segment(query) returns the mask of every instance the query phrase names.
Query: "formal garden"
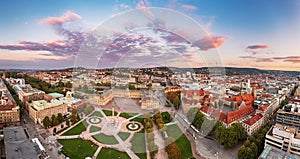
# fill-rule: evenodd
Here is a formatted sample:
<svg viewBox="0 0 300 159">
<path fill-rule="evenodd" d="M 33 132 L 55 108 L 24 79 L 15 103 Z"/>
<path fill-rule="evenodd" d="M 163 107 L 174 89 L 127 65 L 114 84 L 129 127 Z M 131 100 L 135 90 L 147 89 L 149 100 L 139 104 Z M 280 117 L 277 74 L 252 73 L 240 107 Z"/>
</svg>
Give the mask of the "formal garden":
<svg viewBox="0 0 300 159">
<path fill-rule="evenodd" d="M 95 158 L 120 158 L 124 159 L 136 157 L 142 159 L 147 159 L 147 149 L 150 150 L 150 156 L 154 157 L 157 154 L 158 148 L 154 149 L 149 149 L 154 140 L 150 143 L 147 138 L 145 126 L 145 118 L 150 116 L 141 113 L 117 112 L 113 110 L 103 110 L 100 108 L 96 108 L 92 109 L 86 106 L 80 111 L 86 115 L 81 120 L 69 127 L 64 131 L 55 136 L 62 147 L 62 153 L 73 159 L 80 159 L 88 157 Z M 173 153 L 174 148 L 171 146 L 176 145 L 178 148 L 178 152 L 183 159 L 188 159 L 193 157 L 190 142 L 176 124 L 168 112 L 163 112 L 158 114 L 152 114 L 153 117 L 148 122 L 152 122 L 158 126 L 158 131 L 162 132 L 165 131 L 171 139 L 172 143 L 169 143 L 165 146 L 171 145 L 169 149 L 172 151 L 168 153 Z M 168 139 L 162 140 L 163 144 L 166 144 Z M 167 149 L 162 150 L 167 152 Z M 171 125 L 164 125 L 168 123 Z M 162 135 L 164 133 L 158 133 Z M 88 114 L 84 113 L 88 112 Z"/>
</svg>

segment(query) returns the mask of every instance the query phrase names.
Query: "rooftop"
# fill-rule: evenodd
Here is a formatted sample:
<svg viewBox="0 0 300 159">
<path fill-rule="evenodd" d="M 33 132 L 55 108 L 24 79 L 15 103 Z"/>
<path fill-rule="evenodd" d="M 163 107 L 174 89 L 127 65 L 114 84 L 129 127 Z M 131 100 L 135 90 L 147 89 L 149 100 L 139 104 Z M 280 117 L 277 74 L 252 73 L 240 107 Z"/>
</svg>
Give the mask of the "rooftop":
<svg viewBox="0 0 300 159">
<path fill-rule="evenodd" d="M 40 110 L 49 108 L 54 107 L 60 105 L 64 104 L 63 103 L 63 102 L 56 99 L 52 99 L 54 100 L 51 100 L 51 102 L 47 102 L 46 100 L 42 100 L 32 101 L 31 105 L 33 105 L 31 106 L 37 110 Z"/>
<path fill-rule="evenodd" d="M 49 93 L 48 95 L 52 96 L 54 98 L 59 98 L 64 97 L 64 95 L 59 93 Z"/>
<path fill-rule="evenodd" d="M 269 145 L 266 145 L 265 149 L 264 150 L 261 154 L 258 159 L 299 159 L 300 157 L 296 156 L 294 156 L 288 153 L 274 147 Z"/>
<path fill-rule="evenodd" d="M 4 135 L 4 139 L 6 155 L 6 158 L 12 159 L 16 158 L 17 159 L 38 159 L 37 154 L 32 143 L 27 137 L 23 128 L 24 127 L 19 126 L 17 127 L 6 127 L 3 129 Z"/>
<path fill-rule="evenodd" d="M 261 119 L 263 116 L 261 113 L 257 113 L 259 114 L 251 115 L 253 116 L 249 119 L 243 122 L 246 124 L 250 126 L 251 126 Z"/>
</svg>

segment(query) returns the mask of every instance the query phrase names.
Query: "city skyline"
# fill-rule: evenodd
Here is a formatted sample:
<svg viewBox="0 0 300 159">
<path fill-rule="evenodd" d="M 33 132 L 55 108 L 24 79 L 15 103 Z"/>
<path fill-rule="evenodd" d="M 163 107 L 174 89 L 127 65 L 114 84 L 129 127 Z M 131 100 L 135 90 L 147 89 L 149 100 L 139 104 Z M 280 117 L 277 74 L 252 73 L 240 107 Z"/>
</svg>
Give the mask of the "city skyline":
<svg viewBox="0 0 300 159">
<path fill-rule="evenodd" d="M 13 3 L 9 1 L 5 2 L 1 6 L 1 18 L 3 22 L 0 33 L 2 37 L 0 41 L 0 67 L 3 69 L 15 68 L 20 69 L 50 69 L 65 68 L 74 66 L 74 60 L 77 53 L 86 36 L 94 29 L 114 15 L 126 11 L 134 9 L 144 9 L 148 7 L 153 7 L 166 8 L 181 12 L 197 21 L 210 35 L 210 41 L 205 37 L 201 38 L 201 54 L 209 53 L 211 51 L 217 52 L 221 57 L 224 66 L 237 67 L 250 67 L 262 69 L 281 70 L 289 70 L 300 71 L 300 58 L 297 44 L 300 40 L 299 24 L 299 2 L 295 0 L 287 1 L 273 1 L 272 3 L 268 1 L 241 1 L 231 0 L 230 2 L 190 1 L 154 1 L 127 1 L 99 2 L 93 1 L 89 4 L 83 3 L 72 3 L 64 1 L 46 1 L 42 3 L 38 1 L 17 1 Z M 184 52 L 188 61 L 199 58 L 200 59 L 199 55 L 187 53 L 194 47 L 190 47 L 183 51 L 177 48 L 176 52 Z M 198 62 L 200 63 L 191 66 L 206 67 L 205 63 Z M 187 45 L 181 43 L 181 47 Z M 24 5 L 29 5 L 25 9 Z M 226 3 L 235 5 L 226 5 Z"/>
</svg>

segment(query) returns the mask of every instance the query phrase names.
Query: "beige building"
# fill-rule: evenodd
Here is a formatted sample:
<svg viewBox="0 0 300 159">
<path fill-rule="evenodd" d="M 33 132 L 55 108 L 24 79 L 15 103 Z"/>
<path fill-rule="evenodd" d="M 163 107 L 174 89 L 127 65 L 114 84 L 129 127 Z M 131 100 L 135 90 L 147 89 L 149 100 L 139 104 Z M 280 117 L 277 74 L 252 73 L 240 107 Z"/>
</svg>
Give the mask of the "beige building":
<svg viewBox="0 0 300 159">
<path fill-rule="evenodd" d="M 28 111 L 28 107 L 30 102 L 36 100 L 40 100 L 44 99 L 45 92 L 34 88 L 32 88 L 30 84 L 25 84 L 21 85 L 14 85 L 13 88 L 18 95 L 18 96 L 20 100 L 25 106 L 27 111 Z"/>
<path fill-rule="evenodd" d="M 153 92 L 146 90 L 143 91 L 139 90 L 135 90 L 117 89 L 111 89 L 103 93 L 99 96 L 97 96 L 97 99 L 100 106 L 103 106 L 109 103 L 114 98 L 126 98 L 137 99 L 141 99 L 140 101 L 141 105 L 141 109 L 157 109 L 160 107 L 161 103 L 160 101 Z M 94 102 L 94 97 L 93 100 Z"/>
<path fill-rule="evenodd" d="M 99 105 L 103 106 L 109 103 L 114 97 L 121 98 L 127 98 L 140 99 L 142 95 L 142 91 L 138 90 L 132 90 L 116 89 L 111 89 L 109 90 L 108 90 L 103 93 L 98 97 L 98 101 Z"/>
<path fill-rule="evenodd" d="M 7 126 L 16 125 L 14 126 L 20 125 L 20 109 L 18 105 L 15 102 L 10 93 L 7 89 L 5 85 L 1 79 L 0 82 L 0 128 Z"/>
<path fill-rule="evenodd" d="M 54 99 L 50 101 L 52 102 L 48 102 L 45 100 L 41 100 L 33 101 L 33 102 L 29 104 L 29 115 L 32 120 L 36 123 L 38 123 L 42 124 L 43 119 L 44 119 L 47 115 L 50 119 L 52 115 L 56 115 L 56 117 L 58 113 L 62 113 L 60 114 L 65 115 L 68 113 L 68 105 L 63 103 L 64 102 Z"/>
<path fill-rule="evenodd" d="M 264 119 L 262 114 L 260 113 L 256 114 L 250 115 L 250 118 L 242 122 L 242 125 L 245 130 L 246 131 L 248 136 L 249 136 L 253 135 L 256 131 L 260 129 L 261 125 L 262 127 L 264 123 Z"/>
<path fill-rule="evenodd" d="M 147 110 L 158 109 L 160 107 L 160 103 L 158 98 L 155 96 L 154 92 L 150 91 L 143 91 L 141 101 L 141 109 L 149 109 Z"/>
</svg>

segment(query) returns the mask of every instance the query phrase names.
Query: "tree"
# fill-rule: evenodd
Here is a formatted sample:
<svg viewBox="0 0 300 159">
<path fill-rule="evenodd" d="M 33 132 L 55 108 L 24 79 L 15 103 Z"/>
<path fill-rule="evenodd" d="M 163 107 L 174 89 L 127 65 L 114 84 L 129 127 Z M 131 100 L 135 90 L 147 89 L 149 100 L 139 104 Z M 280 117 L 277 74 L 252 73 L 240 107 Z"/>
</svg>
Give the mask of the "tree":
<svg viewBox="0 0 300 159">
<path fill-rule="evenodd" d="M 220 144 L 224 144 L 225 140 L 226 142 L 227 136 L 228 135 L 226 129 L 223 125 L 221 126 L 220 126 L 216 129 L 215 133 L 215 137 Z"/>
<path fill-rule="evenodd" d="M 165 145 L 165 150 L 168 154 L 168 158 L 171 159 L 180 159 L 181 157 L 180 149 L 178 147 L 175 143 L 173 138 L 170 137 L 166 139 L 165 143 L 166 147 Z"/>
<path fill-rule="evenodd" d="M 187 117 L 189 122 L 192 122 L 196 116 L 197 112 L 198 114 L 199 109 L 196 107 L 189 109 L 189 111 L 187 113 Z"/>
<path fill-rule="evenodd" d="M 235 131 L 238 140 L 240 141 L 245 139 L 247 135 L 244 129 L 245 128 L 243 128 L 241 123 L 235 123 L 230 126 L 234 128 L 234 133 Z"/>
<path fill-rule="evenodd" d="M 73 108 L 72 111 L 71 116 L 71 120 L 72 124 L 76 123 L 77 119 L 77 110 Z"/>
<path fill-rule="evenodd" d="M 250 147 L 251 144 L 249 140 L 247 140 L 244 144 L 245 147 Z"/>
<path fill-rule="evenodd" d="M 70 122 L 68 118 L 66 121 L 66 125 L 69 126 L 70 126 Z"/>
<path fill-rule="evenodd" d="M 128 90 L 135 90 L 135 88 L 136 90 L 135 85 L 129 84 L 128 88 L 130 89 Z"/>
<path fill-rule="evenodd" d="M 250 148 L 252 151 L 254 157 L 256 158 L 258 155 L 258 148 L 255 143 L 251 143 Z"/>
<path fill-rule="evenodd" d="M 47 115 L 43 120 L 43 125 L 46 129 L 47 128 L 51 126 L 51 122 L 49 117 Z"/>
<path fill-rule="evenodd" d="M 171 115 L 167 112 L 162 112 L 161 114 L 164 122 L 167 123 L 171 122 L 172 120 L 172 119 Z"/>
<path fill-rule="evenodd" d="M 72 88 L 72 85 L 70 81 L 68 81 L 65 85 L 65 87 L 70 88 Z"/>
<path fill-rule="evenodd" d="M 58 113 L 57 118 L 58 122 L 61 123 L 65 120 L 64 119 L 61 113 Z"/>
<path fill-rule="evenodd" d="M 57 87 L 64 87 L 64 83 L 60 80 L 57 84 Z"/>
<path fill-rule="evenodd" d="M 50 125 L 55 126 L 59 124 L 57 117 L 54 115 L 52 115 L 51 118 L 51 122 L 52 124 Z"/>
<path fill-rule="evenodd" d="M 235 133 L 235 128 L 232 126 L 231 126 L 227 129 L 226 130 L 226 134 L 227 138 L 226 136 L 225 141 L 224 143 L 226 148 L 233 148 L 238 142 L 238 136 L 236 131 Z M 224 137 L 223 135 L 222 137 Z"/>
<path fill-rule="evenodd" d="M 200 129 L 205 118 L 204 114 L 203 114 L 199 111 L 198 111 L 192 123 L 197 129 Z"/>
<path fill-rule="evenodd" d="M 245 157 L 246 153 L 246 147 L 244 145 L 240 147 L 238 151 L 238 157 L 239 159 L 243 159 Z"/>
<path fill-rule="evenodd" d="M 215 131 L 218 127 L 224 125 L 218 120 L 215 124 L 213 131 L 214 133 Z"/>
<path fill-rule="evenodd" d="M 174 108 L 178 110 L 181 102 L 178 96 L 176 96 L 173 102 Z"/>
</svg>

